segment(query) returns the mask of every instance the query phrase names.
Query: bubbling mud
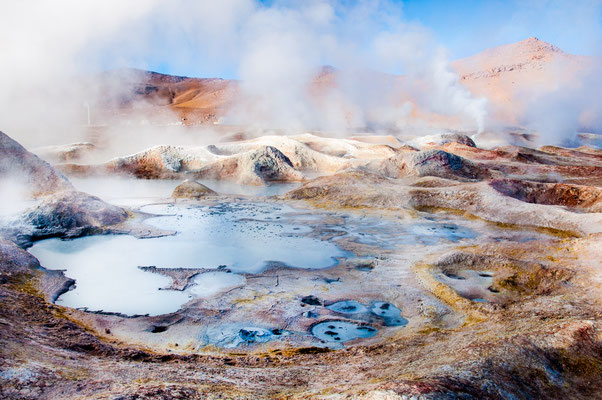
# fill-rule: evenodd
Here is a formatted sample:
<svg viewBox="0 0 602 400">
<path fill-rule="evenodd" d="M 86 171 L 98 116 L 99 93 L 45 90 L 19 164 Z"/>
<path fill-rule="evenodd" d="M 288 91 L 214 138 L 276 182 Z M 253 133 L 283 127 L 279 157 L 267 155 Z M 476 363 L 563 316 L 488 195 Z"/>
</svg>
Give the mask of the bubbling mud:
<svg viewBox="0 0 602 400">
<path fill-rule="evenodd" d="M 369 338 L 375 336 L 377 333 L 377 329 L 371 326 L 352 322 L 331 320 L 327 321 L 321 322 L 313 326 L 312 330 L 312 334 L 319 339 L 326 342 L 342 343 L 361 338 Z"/>
<path fill-rule="evenodd" d="M 75 285 L 57 298 L 56 304 L 91 311 L 132 316 L 149 315 L 147 319 L 121 319 L 129 328 L 120 330 L 120 335 L 149 335 L 151 342 L 165 345 L 185 337 L 199 350 L 208 345 L 222 348 L 253 347 L 284 342 L 294 345 L 339 348 L 348 342 L 371 337 L 404 327 L 417 316 L 404 293 L 410 266 L 426 252 L 483 242 L 506 241 L 522 242 L 547 235 L 530 230 L 509 230 L 478 220 L 466 220 L 447 213 L 417 213 L 405 215 L 371 214 L 348 211 L 293 207 L 278 200 L 227 196 L 199 201 L 165 201 L 174 182 L 162 182 L 148 193 L 132 188 L 134 221 L 164 235 L 142 239 L 127 235 L 90 236 L 70 240 L 48 239 L 37 242 L 30 250 L 46 269 L 63 269 L 66 276 L 75 280 Z M 491 291 L 491 277 L 451 269 L 438 278 L 472 301 L 494 301 L 497 294 Z M 126 200 L 126 192 L 111 194 L 111 199 Z M 359 280 L 371 283 L 367 288 L 358 284 Z"/>
</svg>

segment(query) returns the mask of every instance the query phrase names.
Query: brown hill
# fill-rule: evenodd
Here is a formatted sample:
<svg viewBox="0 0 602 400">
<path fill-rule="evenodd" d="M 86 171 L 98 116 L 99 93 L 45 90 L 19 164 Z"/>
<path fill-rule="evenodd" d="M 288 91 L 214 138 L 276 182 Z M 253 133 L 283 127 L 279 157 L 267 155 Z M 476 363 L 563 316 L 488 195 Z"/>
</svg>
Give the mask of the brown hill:
<svg viewBox="0 0 602 400">
<path fill-rule="evenodd" d="M 460 82 L 476 97 L 486 97 L 489 103 L 489 114 L 495 125 L 518 126 L 524 122 L 525 113 L 537 96 L 559 89 L 578 86 L 581 76 L 593 68 L 595 61 L 593 57 L 568 54 L 553 45 L 534 38 L 529 38 L 522 41 L 489 49 L 470 57 L 452 62 L 451 67 L 459 76 Z M 117 115 L 121 117 L 135 115 L 142 111 L 148 120 L 172 123 L 178 121 L 186 125 L 218 121 L 240 97 L 239 82 L 234 80 L 182 77 L 132 69 L 123 69 L 104 73 L 96 80 L 100 93 L 117 93 L 116 98 L 111 98 L 100 106 L 106 110 L 104 117 Z M 406 101 L 414 106 L 409 118 L 430 122 L 432 126 L 453 127 L 458 121 L 453 114 L 444 116 L 421 108 L 402 89 L 405 77 L 373 72 L 366 79 L 400 92 L 391 100 L 394 106 L 402 107 Z M 327 95 L 329 91 L 337 86 L 341 71 L 331 67 L 324 67 L 317 74 L 308 91 L 320 109 L 322 102 L 340 101 L 339 109 L 345 110 L 348 120 L 352 121 L 355 110 L 343 99 Z"/>
<path fill-rule="evenodd" d="M 216 78 L 195 78 L 162 74 L 154 72 L 134 69 L 122 69 L 105 72 L 95 79 L 94 83 L 100 93 L 112 93 L 113 97 L 105 98 L 103 103 L 96 105 L 104 110 L 103 121 L 116 114 L 119 118 L 142 114 L 154 121 L 165 122 L 174 122 L 175 117 L 185 124 L 191 124 L 215 121 L 227 109 L 233 98 L 238 85 L 236 81 Z"/>
<path fill-rule="evenodd" d="M 488 99 L 490 112 L 494 118 L 508 125 L 519 125 L 532 98 L 537 95 L 576 83 L 579 76 L 593 66 L 593 57 L 573 55 L 564 52 L 556 46 L 532 37 L 522 41 L 489 49 L 470 57 L 461 59 L 453 62 L 452 67 L 458 74 L 462 84 L 466 87 L 476 96 L 483 96 Z"/>
</svg>

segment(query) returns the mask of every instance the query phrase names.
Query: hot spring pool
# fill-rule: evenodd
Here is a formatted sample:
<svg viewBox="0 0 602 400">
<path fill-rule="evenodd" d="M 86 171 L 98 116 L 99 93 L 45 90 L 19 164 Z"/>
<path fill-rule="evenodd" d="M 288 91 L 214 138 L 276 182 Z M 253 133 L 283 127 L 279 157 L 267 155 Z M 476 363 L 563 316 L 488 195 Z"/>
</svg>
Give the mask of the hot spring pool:
<svg viewBox="0 0 602 400">
<path fill-rule="evenodd" d="M 145 239 L 139 239 L 126 235 L 89 236 L 72 240 L 49 239 L 37 243 L 29 250 L 47 269 L 64 269 L 67 276 L 76 280 L 76 287 L 60 296 L 56 303 L 75 308 L 86 308 L 91 311 L 116 312 L 129 315 L 140 314 L 158 315 L 176 311 L 192 298 L 210 296 L 225 288 L 243 284 L 244 279 L 239 273 L 258 273 L 271 263 L 284 264 L 294 268 L 317 269 L 332 267 L 337 264 L 337 258 L 349 255 L 334 243 L 307 236 L 312 230 L 309 226 L 294 223 L 296 209 L 287 206 L 265 203 L 223 203 L 216 206 L 153 205 L 141 207 L 141 211 L 161 215 L 147 219 L 145 223 L 166 230 L 178 231 L 176 235 Z M 226 265 L 231 273 L 205 273 L 194 278 L 193 285 L 183 291 L 159 290 L 170 285 L 170 278 L 141 270 L 138 266 L 157 266 L 163 268 L 192 268 L 215 269 Z"/>
<path fill-rule="evenodd" d="M 334 267 L 342 259 L 357 257 L 352 253 L 344 250 L 336 243 L 355 243 L 376 258 L 385 248 L 403 252 L 416 246 L 468 244 L 483 240 L 525 240 L 535 234 L 527 231 L 510 233 L 482 222 L 461 220 L 454 216 L 426 214 L 410 221 L 389 218 L 293 208 L 280 202 L 224 201 L 216 205 L 192 205 L 188 203 L 153 204 L 140 207 L 140 211 L 152 214 L 144 223 L 176 234 L 156 238 L 140 239 L 127 235 L 105 235 L 85 237 L 71 240 L 49 239 L 38 242 L 29 250 L 46 269 L 65 269 L 65 275 L 77 281 L 75 287 L 60 296 L 56 302 L 68 307 L 130 315 L 157 315 L 175 312 L 192 299 L 216 296 L 229 289 L 248 285 L 249 274 L 257 274 L 273 264 L 308 270 Z M 187 268 L 205 270 L 192 278 L 184 290 L 170 290 L 172 279 L 164 275 L 139 268 L 145 266 L 155 266 L 159 268 Z M 388 325 L 400 325 L 403 321 L 395 316 L 386 314 Z M 327 231 L 340 234 L 320 236 Z M 368 312 L 369 303 L 361 311 Z M 393 308 L 386 312 L 399 311 Z"/>
</svg>

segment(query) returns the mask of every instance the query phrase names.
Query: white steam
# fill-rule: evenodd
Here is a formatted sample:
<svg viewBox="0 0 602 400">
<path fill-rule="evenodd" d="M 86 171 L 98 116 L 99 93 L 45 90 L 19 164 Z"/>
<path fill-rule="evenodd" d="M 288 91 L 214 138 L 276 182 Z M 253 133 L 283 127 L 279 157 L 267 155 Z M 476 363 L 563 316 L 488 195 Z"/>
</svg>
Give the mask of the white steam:
<svg viewBox="0 0 602 400">
<path fill-rule="evenodd" d="M 457 76 L 450 69 L 446 54 L 425 28 L 404 20 L 402 6 L 397 2 L 384 0 L 342 1 L 314 0 L 305 2 L 275 1 L 270 6 L 251 0 L 198 1 L 118 0 L 89 1 L 64 0 L 4 2 L 0 6 L 0 46 L 3 50 L 3 61 L 0 65 L 0 128 L 28 146 L 71 142 L 88 140 L 86 103 L 91 104 L 92 124 L 130 121 L 133 125 L 130 136 L 116 135 L 117 139 L 133 142 L 147 133 L 133 107 L 120 115 L 108 115 L 105 109 L 114 109 L 131 94 L 132 82 L 138 79 L 136 73 L 106 74 L 101 81 L 95 73 L 109 69 L 134 66 L 140 68 L 166 63 L 174 71 L 190 75 L 190 65 L 203 65 L 199 70 L 236 75 L 241 81 L 235 96 L 237 100 L 227 115 L 224 122 L 266 128 L 277 128 L 296 132 L 309 129 L 340 133 L 362 129 L 399 129 L 441 119 L 441 125 L 481 131 L 484 127 L 487 109 L 485 100 L 475 98 L 459 84 Z M 151 124 L 156 120 L 179 121 L 178 115 L 160 115 L 158 110 L 148 117 Z M 163 134 L 161 142 L 189 140 Z M 331 64 L 335 69 L 322 69 Z"/>
</svg>

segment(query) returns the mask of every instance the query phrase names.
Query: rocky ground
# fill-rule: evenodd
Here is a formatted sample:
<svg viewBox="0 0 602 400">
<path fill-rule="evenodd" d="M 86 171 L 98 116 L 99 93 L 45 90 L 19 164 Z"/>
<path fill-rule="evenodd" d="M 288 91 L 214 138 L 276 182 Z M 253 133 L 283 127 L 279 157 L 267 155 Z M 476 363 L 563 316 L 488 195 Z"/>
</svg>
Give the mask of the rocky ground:
<svg viewBox="0 0 602 400">
<path fill-rule="evenodd" d="M 197 148 L 163 146 L 98 165 L 60 164 L 62 172 L 131 174 L 147 178 L 191 178 L 173 194 L 190 205 L 240 200 L 220 195 L 192 180 L 209 177 L 257 185 L 278 181 L 300 181 L 302 185 L 280 197 L 265 201 L 304 206 L 329 215 L 311 233 L 325 240 L 332 240 L 355 255 L 333 268 L 319 271 L 324 282 L 316 285 L 313 272 L 276 265 L 260 273 L 245 276 L 249 286 L 195 302 L 174 313 L 162 316 L 129 318 L 118 315 L 93 314 L 52 304 L 73 282 L 43 268 L 25 248 L 34 241 L 48 236 L 69 237 L 112 232 L 147 236 L 169 234 L 143 225 L 144 215 L 105 203 L 97 197 L 75 191 L 65 176 L 2 134 L 2 157 L 13 155 L 22 164 L 37 204 L 3 226 L 0 251 L 0 392 L 3 398 L 332 398 L 400 399 L 405 398 L 596 398 L 602 390 L 602 269 L 602 216 L 601 212 L 602 151 L 591 148 L 566 149 L 548 146 L 537 149 L 513 146 L 484 149 L 462 135 L 442 135 L 407 144 L 387 137 L 376 140 L 328 139 L 310 134 L 292 137 L 269 137 Z M 309 331 L 314 323 L 303 314 L 315 312 L 315 321 L 347 320 L 326 307 L 349 298 L 366 305 L 375 299 L 399 305 L 409 323 L 401 328 L 380 326 L 376 336 L 347 343 L 342 349 L 326 348 L 314 339 L 290 339 L 233 348 L 200 345 L 191 341 L 198 329 L 219 317 L 231 322 L 251 314 L 274 323 L 286 318 L 288 331 Z M 372 216 L 409 223 L 420 212 L 486 227 L 476 240 L 440 246 L 411 245 L 388 247 L 385 241 L 374 246 L 362 245 L 337 236 L 333 229 L 341 213 L 356 213 L 360 219 Z M 194 276 L 206 270 L 167 271 L 157 268 L 149 272 L 172 276 L 174 289 L 184 289 Z M 13 163 L 3 163 L 0 173 L 14 178 Z M 346 281 L 351 291 L 337 293 L 336 279 Z"/>
</svg>

